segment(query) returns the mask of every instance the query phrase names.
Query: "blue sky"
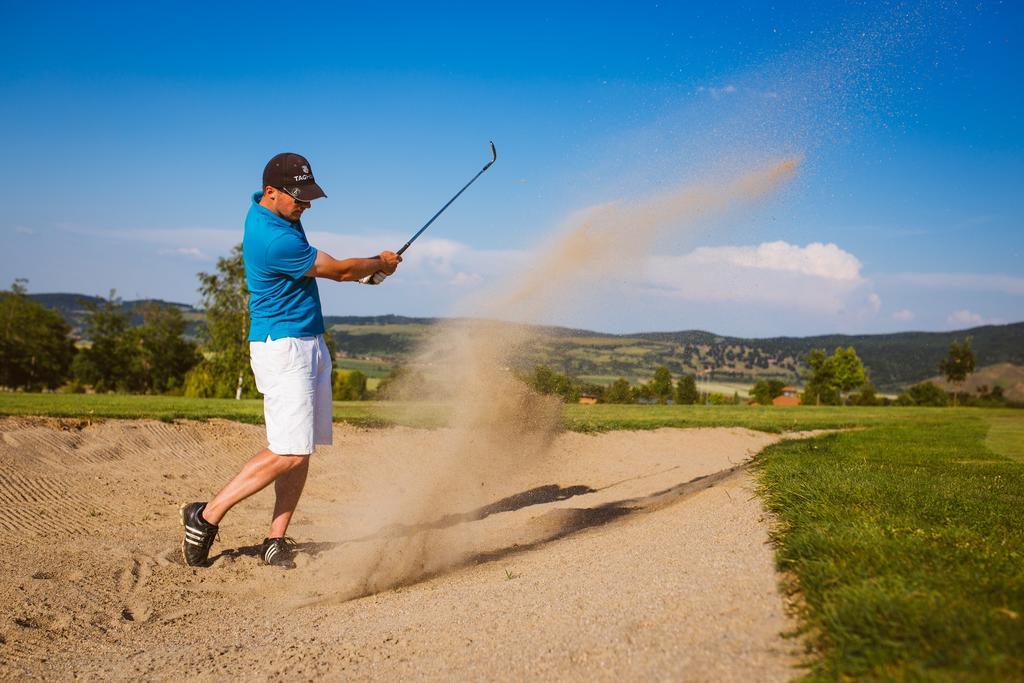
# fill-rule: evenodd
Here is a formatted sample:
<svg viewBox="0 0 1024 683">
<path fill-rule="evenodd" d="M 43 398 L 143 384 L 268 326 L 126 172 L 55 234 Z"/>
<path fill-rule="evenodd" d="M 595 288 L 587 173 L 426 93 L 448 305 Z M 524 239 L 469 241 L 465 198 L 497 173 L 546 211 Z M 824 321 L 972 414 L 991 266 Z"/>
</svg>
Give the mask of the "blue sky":
<svg viewBox="0 0 1024 683">
<path fill-rule="evenodd" d="M 499 146 L 499 162 L 411 249 L 399 275 L 377 288 L 321 282 L 325 313 L 439 315 L 474 311 L 467 303 L 528 270 L 576 211 L 611 201 L 639 201 L 683 184 L 734 176 L 782 155 L 803 154 L 801 170 L 781 191 L 701 224 L 668 231 L 646 258 L 593 286 L 549 292 L 572 303 L 536 314 L 541 321 L 612 331 L 699 328 L 749 336 L 958 328 L 1024 319 L 1024 96 L 1020 93 L 1024 9 L 1001 2 L 806 3 L 544 3 L 362 6 L 306 2 L 299 13 L 277 3 L 187 5 L 148 3 L 40 3 L 10 6 L 0 33 L 0 115 L 8 158 L 0 173 L 8 197 L 0 224 L 0 278 L 26 277 L 33 292 L 71 291 L 196 302 L 196 277 L 241 238 L 241 223 L 265 161 L 280 150 L 305 153 L 329 198 L 317 202 L 303 220 L 314 244 L 339 257 L 396 248 L 486 161 L 488 139 Z"/>
</svg>

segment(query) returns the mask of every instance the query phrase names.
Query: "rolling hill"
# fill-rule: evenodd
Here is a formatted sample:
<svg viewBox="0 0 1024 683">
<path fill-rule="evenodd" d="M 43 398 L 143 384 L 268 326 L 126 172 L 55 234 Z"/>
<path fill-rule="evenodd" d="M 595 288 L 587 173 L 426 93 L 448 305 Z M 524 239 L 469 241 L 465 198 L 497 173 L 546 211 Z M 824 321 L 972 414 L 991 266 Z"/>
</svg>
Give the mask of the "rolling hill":
<svg viewBox="0 0 1024 683">
<path fill-rule="evenodd" d="M 980 389 L 990 389 L 995 386 L 1003 387 L 1005 396 L 1012 401 L 1024 402 L 1024 367 L 1007 363 L 1000 363 L 977 368 L 961 386 L 957 387 L 946 381 L 944 377 L 936 376 L 930 379 L 947 391 L 956 390 L 973 394 Z"/>
<path fill-rule="evenodd" d="M 838 346 L 853 346 L 869 370 L 873 382 L 883 391 L 892 391 L 933 376 L 951 341 L 971 335 L 979 366 L 1001 363 L 1024 366 L 1024 322 L 1007 325 L 986 326 L 951 332 L 910 332 L 876 335 L 831 335 L 753 339 L 724 336 L 704 331 L 648 332 L 620 335 L 556 327 L 540 327 L 539 341 L 517 363 L 523 366 L 542 364 L 583 379 L 605 383 L 623 375 L 633 381 L 649 379 L 655 367 L 665 364 L 674 374 L 693 373 L 699 369 L 713 367 L 713 378 L 723 381 L 750 382 L 762 378 L 778 378 L 788 382 L 799 382 L 803 357 L 815 347 L 831 351 Z M 327 322 L 341 349 L 354 356 L 405 360 L 436 321 L 432 319 L 381 316 L 372 318 L 330 317 Z"/>
<path fill-rule="evenodd" d="M 677 375 L 711 367 L 714 380 L 730 382 L 750 382 L 770 377 L 797 383 L 803 368 L 802 359 L 811 349 L 853 346 L 866 365 L 877 388 L 889 392 L 935 376 L 938 363 L 953 340 L 972 335 L 978 368 L 1002 363 L 1024 367 L 1024 322 L 1005 325 L 991 325 L 950 332 L 909 332 L 869 335 L 825 335 L 804 337 L 738 338 L 697 330 L 670 332 L 641 332 L 621 335 L 558 327 L 538 327 L 538 342 L 514 362 L 525 369 L 540 363 L 585 380 L 605 383 L 621 376 L 636 381 L 648 379 L 657 365 L 664 365 Z M 338 348 L 349 357 L 341 362 L 349 366 L 359 359 L 371 359 L 378 370 L 408 361 L 415 349 L 440 319 L 385 315 L 377 316 L 325 316 L 325 324 L 336 340 Z M 84 302 L 98 303 L 101 299 L 75 294 L 32 294 L 33 299 L 60 312 L 70 322 L 77 336 L 84 336 L 86 309 Z M 188 334 L 197 338 L 202 332 L 203 312 L 186 304 L 176 304 L 190 322 Z M 139 301 L 127 301 L 122 304 L 130 309 Z"/>
</svg>

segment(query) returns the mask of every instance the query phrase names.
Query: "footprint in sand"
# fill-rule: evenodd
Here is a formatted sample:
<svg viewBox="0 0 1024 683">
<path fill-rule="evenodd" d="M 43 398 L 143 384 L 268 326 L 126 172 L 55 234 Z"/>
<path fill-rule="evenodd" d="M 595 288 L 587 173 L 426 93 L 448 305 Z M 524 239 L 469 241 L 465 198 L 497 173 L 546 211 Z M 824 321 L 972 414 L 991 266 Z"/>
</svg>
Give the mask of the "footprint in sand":
<svg viewBox="0 0 1024 683">
<path fill-rule="evenodd" d="M 118 624 L 122 624 L 126 622 L 144 623 L 152 617 L 153 611 L 149 604 L 139 599 L 138 593 L 145 587 L 152 573 L 151 566 L 155 560 L 144 556 L 140 556 L 132 559 L 120 573 L 118 583 L 119 591 L 125 600 L 113 616 L 113 621 Z"/>
</svg>

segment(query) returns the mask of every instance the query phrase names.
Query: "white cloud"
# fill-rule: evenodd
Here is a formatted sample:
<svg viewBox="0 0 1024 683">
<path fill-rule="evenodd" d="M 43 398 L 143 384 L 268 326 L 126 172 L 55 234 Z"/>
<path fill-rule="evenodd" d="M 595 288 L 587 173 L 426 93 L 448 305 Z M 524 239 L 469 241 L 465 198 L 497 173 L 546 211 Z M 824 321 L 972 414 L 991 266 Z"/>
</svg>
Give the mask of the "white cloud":
<svg viewBox="0 0 1024 683">
<path fill-rule="evenodd" d="M 173 249 L 163 249 L 159 251 L 160 254 L 182 256 L 198 260 L 208 260 L 209 258 L 203 251 L 196 247 L 181 247 Z"/>
<path fill-rule="evenodd" d="M 926 289 L 991 292 L 1020 296 L 1024 296 L 1024 277 L 999 274 L 958 273 L 901 273 L 891 276 L 898 282 Z"/>
<path fill-rule="evenodd" d="M 24 235 L 32 235 L 36 232 L 31 228 L 25 226 L 19 225 L 14 228 L 16 233 Z"/>
<path fill-rule="evenodd" d="M 755 303 L 827 314 L 850 313 L 867 316 L 875 314 L 881 306 L 881 299 L 871 288 L 871 283 L 861 275 L 861 263 L 854 255 L 833 244 L 813 243 L 803 246 L 778 241 L 748 246 L 700 247 L 685 255 L 652 258 L 648 283 L 656 293 L 691 301 Z"/>
<path fill-rule="evenodd" d="M 727 265 L 762 270 L 795 273 L 823 279 L 856 282 L 861 281 L 860 269 L 862 264 L 855 256 L 833 244 L 812 243 L 802 247 L 782 241 L 776 241 L 752 246 L 699 247 L 685 257 L 689 263 L 707 265 Z"/>
<path fill-rule="evenodd" d="M 965 309 L 961 309 L 951 313 L 947 318 L 947 324 L 956 327 L 967 327 L 985 325 L 1004 324 L 1005 320 L 998 318 L 987 318 L 975 312 Z"/>
<path fill-rule="evenodd" d="M 459 271 L 448 283 L 457 287 L 472 287 L 480 284 L 483 279 L 481 275 L 475 273 L 471 274 Z"/>
<path fill-rule="evenodd" d="M 902 322 L 908 322 L 914 319 L 915 315 L 911 310 L 907 309 L 899 309 L 891 314 L 891 319 Z"/>
</svg>

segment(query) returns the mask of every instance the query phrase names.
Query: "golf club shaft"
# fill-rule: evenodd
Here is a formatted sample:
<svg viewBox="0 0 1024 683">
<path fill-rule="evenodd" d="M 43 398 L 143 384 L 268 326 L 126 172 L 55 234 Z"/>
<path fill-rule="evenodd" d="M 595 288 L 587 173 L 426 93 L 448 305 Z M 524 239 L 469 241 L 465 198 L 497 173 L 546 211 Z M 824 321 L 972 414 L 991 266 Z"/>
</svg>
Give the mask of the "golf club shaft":
<svg viewBox="0 0 1024 683">
<path fill-rule="evenodd" d="M 478 173 L 426 222 L 396 253 L 401 256 L 409 247 L 456 199 L 481 175 L 493 164 L 496 159 L 496 150 L 492 141 L 490 145 L 492 152 L 492 160 L 487 163 Z"/>
</svg>

